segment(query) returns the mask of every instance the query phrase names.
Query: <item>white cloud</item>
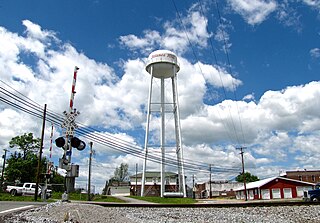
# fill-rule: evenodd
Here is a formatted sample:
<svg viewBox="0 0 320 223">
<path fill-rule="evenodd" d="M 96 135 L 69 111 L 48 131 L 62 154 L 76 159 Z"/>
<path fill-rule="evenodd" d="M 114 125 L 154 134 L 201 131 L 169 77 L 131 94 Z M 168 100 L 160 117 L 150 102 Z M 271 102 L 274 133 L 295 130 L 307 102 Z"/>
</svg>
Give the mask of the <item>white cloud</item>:
<svg viewBox="0 0 320 223">
<path fill-rule="evenodd" d="M 215 67 L 211 65 L 202 64 L 201 62 L 198 62 L 206 81 L 212 85 L 217 88 L 221 88 L 223 87 L 230 91 L 231 91 L 235 90 L 238 86 L 242 84 L 241 80 L 236 79 L 233 77 L 226 71 L 222 68 L 217 66 L 218 67 Z"/>
<path fill-rule="evenodd" d="M 284 25 L 288 27 L 292 27 L 298 31 L 299 33 L 302 29 L 302 25 L 300 21 L 301 16 L 295 8 L 293 8 L 293 5 L 289 4 L 289 2 L 290 1 L 286 0 L 279 3 L 277 11 L 277 17 L 280 22 Z"/>
<path fill-rule="evenodd" d="M 277 2 L 273 0 L 228 0 L 229 3 L 233 10 L 240 14 L 250 25 L 254 25 L 262 23 L 268 16 L 270 14 L 277 9 Z"/>
<path fill-rule="evenodd" d="M 245 95 L 242 100 L 254 101 L 255 99 L 254 93 L 246 95 Z"/>
<path fill-rule="evenodd" d="M 178 19 L 171 21 L 165 22 L 163 26 L 164 30 L 164 34 L 160 34 L 158 31 L 150 30 L 144 30 L 144 36 L 140 38 L 132 34 L 120 37 L 119 39 L 121 44 L 127 47 L 132 51 L 139 50 L 144 54 L 149 53 L 157 48 L 163 48 L 174 51 L 175 53 L 180 54 L 185 53 L 190 47 L 191 49 L 190 42 L 193 46 L 202 48 L 207 46 L 208 38 L 212 35 L 208 33 L 207 28 L 208 23 L 207 18 L 202 15 L 194 8 L 192 9 L 186 17 L 182 17 L 181 21 Z"/>
<path fill-rule="evenodd" d="M 120 43 L 127 47 L 131 50 L 133 51 L 136 50 L 140 50 L 144 53 L 146 54 L 151 52 L 154 50 L 154 46 L 160 42 L 161 42 L 161 37 L 158 31 L 146 30 L 144 32 L 144 37 L 140 38 L 132 34 L 124 36 L 121 36 L 119 39 Z"/>
<path fill-rule="evenodd" d="M 41 41 L 44 41 L 48 39 L 49 38 L 55 38 L 55 33 L 51 31 L 42 30 L 40 26 L 39 25 L 32 22 L 28 20 L 24 20 L 22 21 L 23 25 L 27 28 L 26 29 L 25 33 L 26 31 L 27 36 L 33 39 L 37 39 Z"/>
<path fill-rule="evenodd" d="M 304 3 L 310 6 L 315 7 L 319 9 L 320 9 L 320 0 L 302 0 Z"/>
<path fill-rule="evenodd" d="M 310 53 L 311 57 L 315 58 L 319 58 L 320 56 L 320 49 L 318 48 L 314 48 L 310 50 Z"/>
</svg>

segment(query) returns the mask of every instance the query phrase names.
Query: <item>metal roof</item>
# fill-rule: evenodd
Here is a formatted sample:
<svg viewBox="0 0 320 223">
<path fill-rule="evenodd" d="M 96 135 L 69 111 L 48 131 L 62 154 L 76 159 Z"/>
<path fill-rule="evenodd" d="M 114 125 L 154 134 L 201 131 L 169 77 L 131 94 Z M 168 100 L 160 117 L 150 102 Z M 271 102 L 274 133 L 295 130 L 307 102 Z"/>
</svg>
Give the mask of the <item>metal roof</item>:
<svg viewBox="0 0 320 223">
<path fill-rule="evenodd" d="M 293 179 L 281 177 L 277 176 L 279 177 L 273 177 L 264 179 L 259 181 L 251 182 L 246 184 L 246 188 L 247 190 L 250 189 L 259 188 L 272 181 L 276 179 L 281 179 L 294 182 L 297 182 L 310 185 L 316 185 L 313 183 L 307 182 L 295 180 Z M 244 190 L 244 186 L 237 188 L 233 191 L 239 191 Z"/>
</svg>

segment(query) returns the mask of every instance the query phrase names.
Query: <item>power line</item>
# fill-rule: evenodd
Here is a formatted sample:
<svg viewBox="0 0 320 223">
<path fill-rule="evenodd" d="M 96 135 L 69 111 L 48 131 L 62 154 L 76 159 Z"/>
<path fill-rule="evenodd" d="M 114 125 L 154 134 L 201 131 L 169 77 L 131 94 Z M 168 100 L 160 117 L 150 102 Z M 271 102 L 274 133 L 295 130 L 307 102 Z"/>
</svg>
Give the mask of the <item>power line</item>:
<svg viewBox="0 0 320 223">
<path fill-rule="evenodd" d="M 240 129 L 242 136 L 243 145 L 245 142 L 244 132 L 243 130 L 241 118 L 239 109 L 237 101 L 237 98 L 235 86 L 234 79 L 232 78 L 233 91 L 236 104 L 238 116 Z M 229 73 L 232 77 L 232 72 L 230 59 L 229 52 L 227 46 L 227 41 L 223 31 L 222 34 L 224 45 L 224 49 L 228 66 L 229 72 Z M 222 19 L 218 2 L 217 0 L 214 0 L 215 2 L 218 15 L 219 20 L 218 20 L 221 27 L 222 27 Z M 238 140 L 239 145 L 240 143 L 239 138 Z M 236 137 L 238 138 L 238 136 Z M 234 126 L 235 128 L 235 125 Z M 236 134 L 236 131 L 235 132 Z"/>
<path fill-rule="evenodd" d="M 115 137 L 108 133 L 102 134 L 97 130 L 93 128 L 84 125 L 80 123 L 76 123 L 80 125 L 80 129 L 75 130 L 84 137 L 95 142 L 99 144 L 110 148 L 114 150 L 122 152 L 139 158 L 143 158 L 141 147 L 132 144 L 116 137 Z M 28 103 L 27 101 L 11 92 L 1 87 L 0 93 L 3 93 L 7 98 L 0 96 L 0 101 L 26 113 L 40 119 L 42 118 L 42 110 L 37 103 L 33 102 L 33 104 Z M 185 159 L 186 169 L 193 171 L 207 171 L 206 168 L 207 164 Z M 49 110 L 48 109 L 46 120 L 51 122 L 59 126 L 63 120 L 63 116 Z M 216 167 L 216 172 L 237 172 L 240 170 L 237 168 L 230 168 Z M 166 165 L 175 166 L 177 165 L 177 161 L 173 158 L 167 157 L 165 161 Z M 148 160 L 156 163 L 160 163 L 160 156 L 150 154 L 149 158 Z M 13 102 L 8 99 L 15 100 Z M 27 98 L 26 96 L 23 97 Z"/>
<path fill-rule="evenodd" d="M 175 0 L 172 0 L 175 9 L 182 27 L 193 53 L 193 55 L 196 61 L 199 61 L 193 45 L 191 42 L 186 28 L 182 21 L 179 11 L 175 2 Z M 226 90 L 223 82 L 221 72 L 221 68 L 219 67 L 217 58 L 213 45 L 212 41 L 210 36 L 209 40 L 214 59 L 217 66 L 216 68 L 218 72 L 225 99 L 227 98 Z M 235 123 L 232 116 L 230 108 L 230 104 L 228 107 L 229 116 L 231 121 L 232 129 L 234 133 L 235 139 L 239 145 L 241 143 L 240 142 Z M 224 47 L 229 69 L 229 74 L 232 76 L 230 59 L 228 51 L 226 50 L 227 44 L 227 42 L 223 32 L 222 31 L 224 43 Z M 229 133 L 228 128 L 230 129 L 228 122 L 228 120 L 226 124 L 222 119 L 219 110 L 217 109 L 218 114 L 221 120 L 224 127 L 228 136 L 232 141 L 232 137 Z M 239 111 L 238 104 L 236 103 L 239 120 L 240 129 L 242 133 L 243 138 L 243 142 L 245 141 L 242 126 L 240 115 Z M 200 8 L 200 12 L 204 17 L 204 11 L 202 5 L 201 0 L 197 0 Z M 217 3 L 216 1 L 216 5 L 218 12 L 220 25 L 222 25 L 222 21 L 219 8 Z M 233 94 L 234 92 L 235 99 L 236 101 L 235 84 L 233 79 L 232 77 Z M 200 63 L 198 63 L 199 69 L 204 79 L 205 79 Z M 207 91 L 211 91 L 210 87 Z"/>
</svg>

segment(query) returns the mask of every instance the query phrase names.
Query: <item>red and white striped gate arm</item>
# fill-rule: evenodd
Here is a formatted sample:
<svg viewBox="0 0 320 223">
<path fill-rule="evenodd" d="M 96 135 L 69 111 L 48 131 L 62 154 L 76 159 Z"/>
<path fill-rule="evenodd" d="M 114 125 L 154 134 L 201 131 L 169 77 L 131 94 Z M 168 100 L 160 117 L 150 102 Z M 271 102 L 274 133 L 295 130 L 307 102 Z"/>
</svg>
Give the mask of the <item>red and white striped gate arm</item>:
<svg viewBox="0 0 320 223">
<path fill-rule="evenodd" d="M 53 127 L 54 129 L 53 124 L 52 122 L 51 134 L 50 137 L 50 160 L 52 157 L 52 146 L 53 132 Z"/>
<path fill-rule="evenodd" d="M 73 112 L 73 108 L 74 94 L 76 93 L 75 90 L 77 75 L 77 71 L 80 69 L 76 66 L 75 66 L 73 79 L 72 88 L 70 102 L 70 113 Z"/>
</svg>

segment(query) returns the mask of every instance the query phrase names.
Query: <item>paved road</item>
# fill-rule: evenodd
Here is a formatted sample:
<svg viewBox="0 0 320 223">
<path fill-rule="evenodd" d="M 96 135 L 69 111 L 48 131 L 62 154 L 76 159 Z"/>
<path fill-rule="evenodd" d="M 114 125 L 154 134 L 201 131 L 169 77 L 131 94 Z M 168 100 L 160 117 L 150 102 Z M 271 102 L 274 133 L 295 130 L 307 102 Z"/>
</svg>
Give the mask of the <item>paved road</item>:
<svg viewBox="0 0 320 223">
<path fill-rule="evenodd" d="M 2 215 L 6 215 L 6 214 L 22 210 L 30 209 L 31 208 L 44 205 L 48 203 L 44 202 L 25 202 L 7 201 L 0 201 L 0 216 Z"/>
</svg>

